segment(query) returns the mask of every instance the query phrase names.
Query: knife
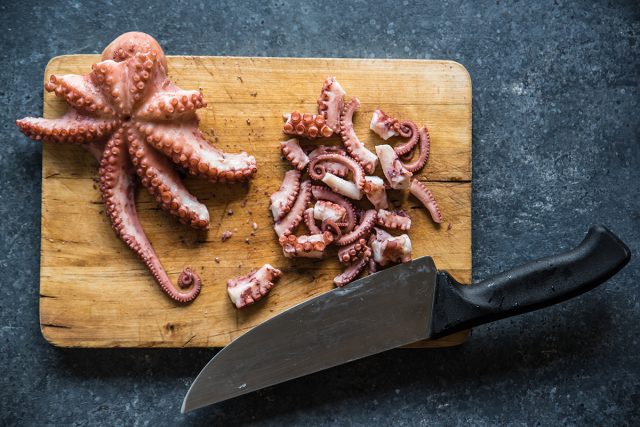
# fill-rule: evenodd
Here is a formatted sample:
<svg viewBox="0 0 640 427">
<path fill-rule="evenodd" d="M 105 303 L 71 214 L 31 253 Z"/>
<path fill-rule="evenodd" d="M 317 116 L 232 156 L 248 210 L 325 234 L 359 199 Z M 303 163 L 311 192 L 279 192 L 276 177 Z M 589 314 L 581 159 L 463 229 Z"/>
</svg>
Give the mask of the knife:
<svg viewBox="0 0 640 427">
<path fill-rule="evenodd" d="M 182 406 L 183 413 L 292 379 L 421 340 L 440 337 L 475 326 L 549 306 L 579 295 L 606 281 L 627 264 L 630 258 L 630 251 L 624 243 L 604 226 L 592 225 L 583 241 L 575 248 L 567 252 L 528 263 L 470 286 L 460 285 L 446 271 L 438 271 L 430 257 L 424 257 L 383 270 L 299 304 L 258 325 L 233 341 L 213 358 L 198 375 L 187 393 Z"/>
</svg>

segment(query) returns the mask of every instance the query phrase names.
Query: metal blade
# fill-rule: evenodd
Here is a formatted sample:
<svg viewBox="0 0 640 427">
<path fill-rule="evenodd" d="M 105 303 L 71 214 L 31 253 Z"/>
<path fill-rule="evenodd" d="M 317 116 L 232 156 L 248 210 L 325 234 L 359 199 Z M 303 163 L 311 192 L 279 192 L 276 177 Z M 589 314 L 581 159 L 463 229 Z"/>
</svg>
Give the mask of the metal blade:
<svg viewBox="0 0 640 427">
<path fill-rule="evenodd" d="M 338 288 L 295 306 L 257 326 L 235 340 L 222 350 L 205 366 L 189 389 L 182 406 L 182 413 L 250 392 L 429 337 L 436 276 L 436 270 L 431 257 L 423 257 L 408 263 L 393 267 L 354 282 L 343 288 Z"/>
</svg>

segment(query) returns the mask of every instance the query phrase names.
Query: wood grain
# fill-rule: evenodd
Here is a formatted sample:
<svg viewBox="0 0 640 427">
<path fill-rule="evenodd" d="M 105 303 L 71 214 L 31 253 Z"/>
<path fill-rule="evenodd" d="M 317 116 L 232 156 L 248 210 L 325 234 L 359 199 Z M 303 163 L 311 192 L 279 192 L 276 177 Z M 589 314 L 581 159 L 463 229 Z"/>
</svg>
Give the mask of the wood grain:
<svg viewBox="0 0 640 427">
<path fill-rule="evenodd" d="M 446 221 L 436 227 L 414 198 L 393 193 L 392 199 L 411 213 L 414 256 L 432 255 L 438 267 L 447 270 L 463 283 L 471 279 L 471 81 L 463 66 L 449 61 L 199 57 L 169 57 L 170 77 L 184 89 L 201 88 L 209 106 L 200 113 L 202 130 L 218 146 L 229 152 L 244 150 L 256 156 L 260 172 L 250 184 L 227 186 L 188 179 L 187 185 L 208 207 L 212 218 L 210 231 L 200 232 L 184 227 L 158 208 L 144 189 L 136 197 L 141 222 L 173 281 L 185 265 L 191 265 L 203 277 L 203 293 L 189 306 L 174 304 L 159 289 L 141 263 L 113 233 L 106 218 L 97 186 L 97 163 L 81 148 L 47 143 L 43 147 L 42 220 L 40 320 L 43 335 L 52 345 L 68 347 L 220 347 L 280 311 L 333 288 L 332 279 L 342 270 L 335 256 L 317 261 L 284 259 L 272 228 L 268 195 L 277 189 L 289 165 L 279 157 L 278 142 L 283 139 L 281 114 L 293 110 L 314 111 L 321 83 L 327 75 L 335 75 L 350 95 L 358 96 L 363 104 L 355 119 L 356 133 L 371 147 L 380 141 L 367 129 L 372 110 L 379 107 L 393 115 L 429 124 L 432 141 L 431 158 L 421 177 L 436 196 Z M 284 275 L 266 299 L 247 309 L 238 312 L 226 296 L 226 280 L 267 262 L 284 270 Z M 72 55 L 53 58 L 46 68 L 45 79 L 52 74 L 86 73 L 98 55 Z M 45 92 L 43 113 L 47 119 L 63 115 L 66 103 Z M 462 343 L 468 334 L 462 333 L 439 340 L 421 342 L 417 346 L 440 347 Z M 232 238 L 223 244 L 219 237 L 225 229 L 235 232 Z M 253 222 L 259 224 L 255 236 L 251 236 Z"/>
</svg>

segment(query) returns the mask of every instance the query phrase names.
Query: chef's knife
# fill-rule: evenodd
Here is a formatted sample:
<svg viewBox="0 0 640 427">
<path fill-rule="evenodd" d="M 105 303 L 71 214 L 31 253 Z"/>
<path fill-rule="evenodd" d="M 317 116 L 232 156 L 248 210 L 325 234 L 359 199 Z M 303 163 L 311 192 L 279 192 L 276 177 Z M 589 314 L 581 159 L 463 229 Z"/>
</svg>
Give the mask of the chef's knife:
<svg viewBox="0 0 640 427">
<path fill-rule="evenodd" d="M 191 386 L 182 404 L 182 413 L 351 361 L 424 339 L 441 337 L 454 332 L 555 304 L 583 293 L 604 282 L 626 265 L 630 258 L 630 251 L 623 242 L 602 225 L 592 225 L 584 240 L 574 249 L 562 254 L 534 261 L 470 286 L 459 285 L 446 271 L 437 271 L 431 257 L 425 257 L 381 271 L 297 305 L 266 321 L 234 340 L 208 363 Z"/>
</svg>

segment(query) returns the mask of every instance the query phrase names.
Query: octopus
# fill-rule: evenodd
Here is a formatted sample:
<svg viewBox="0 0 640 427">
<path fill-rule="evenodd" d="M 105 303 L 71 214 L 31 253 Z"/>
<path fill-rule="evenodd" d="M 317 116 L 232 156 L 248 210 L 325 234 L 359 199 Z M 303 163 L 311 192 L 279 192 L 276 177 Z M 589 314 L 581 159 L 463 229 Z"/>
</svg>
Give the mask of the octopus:
<svg viewBox="0 0 640 427">
<path fill-rule="evenodd" d="M 365 146 L 359 139 L 355 133 L 353 125 L 353 115 L 360 105 L 358 98 L 352 98 L 349 102 L 345 104 L 340 121 L 340 134 L 344 145 L 348 152 L 362 167 L 367 174 L 372 174 L 376 167 L 378 159 L 375 154 L 368 150 Z"/>
<path fill-rule="evenodd" d="M 332 221 L 335 223 L 342 223 L 346 215 L 346 208 L 339 205 L 330 201 L 318 200 L 315 204 L 313 210 L 313 216 L 314 220 L 318 220 L 322 222 L 327 221 Z"/>
<path fill-rule="evenodd" d="M 360 164 L 350 157 L 334 153 L 328 153 L 315 156 L 309 163 L 308 171 L 310 178 L 322 181 L 338 193 L 357 200 L 362 199 L 362 193 L 365 183 L 365 174 Z M 354 182 L 350 182 L 327 171 L 323 162 L 328 161 L 341 164 L 348 168 L 353 175 Z"/>
<path fill-rule="evenodd" d="M 375 148 L 380 160 L 381 166 L 384 174 L 391 188 L 396 189 L 409 189 L 412 173 L 406 169 L 393 149 L 390 145 L 378 145 Z"/>
<path fill-rule="evenodd" d="M 442 215 L 439 209 L 435 199 L 432 193 L 426 186 L 416 179 L 412 179 L 409 189 L 410 193 L 418 199 L 428 211 L 430 213 L 431 217 L 435 223 L 440 224 L 442 221 Z"/>
<path fill-rule="evenodd" d="M 343 263 L 348 263 L 352 262 L 356 259 L 366 257 L 367 259 L 372 255 L 371 248 L 367 245 L 367 241 L 365 238 L 361 238 L 348 245 L 340 247 L 338 253 L 338 259 Z"/>
<path fill-rule="evenodd" d="M 405 234 L 395 237 L 380 228 L 374 228 L 374 229 L 369 241 L 372 250 L 373 260 L 379 265 L 384 267 L 390 264 L 404 263 L 411 261 L 411 252 L 412 248 L 410 238 Z"/>
<path fill-rule="evenodd" d="M 408 231 L 411 226 L 411 219 L 408 214 L 404 211 L 400 210 L 389 211 L 384 209 L 379 209 L 377 213 L 377 224 L 380 226 L 391 229 L 396 229 L 404 231 Z"/>
<path fill-rule="evenodd" d="M 272 194 L 270 198 L 271 203 L 270 207 L 274 220 L 278 221 L 284 217 L 291 209 L 296 199 L 300 189 L 300 183 L 301 173 L 297 170 L 293 169 L 286 172 L 282 183 L 278 191 Z"/>
<path fill-rule="evenodd" d="M 322 145 L 318 146 L 307 155 L 310 161 L 319 155 L 324 154 L 337 154 L 343 156 L 347 155 L 345 150 L 341 148 L 332 146 Z M 323 162 L 323 166 L 325 167 L 326 171 L 335 175 L 339 177 L 346 177 L 349 173 L 350 168 L 341 163 L 329 161 L 328 160 Z"/>
<path fill-rule="evenodd" d="M 180 89 L 167 77 L 167 58 L 157 41 L 147 34 L 134 32 L 123 34 L 106 47 L 99 62 L 92 66 L 92 71 L 85 75 L 53 75 L 45 85 L 45 89 L 64 99 L 68 105 L 67 111 L 61 118 L 49 119 L 28 117 L 17 121 L 17 125 L 26 136 L 38 141 L 76 144 L 85 148 L 99 160 L 99 186 L 109 220 L 118 237 L 139 256 L 163 291 L 173 300 L 185 303 L 196 298 L 201 288 L 201 279 L 187 266 L 178 277 L 177 286 L 173 285 L 141 226 L 135 206 L 135 189 L 140 182 L 155 199 L 159 206 L 182 222 L 198 229 L 208 228 L 210 220 L 207 208 L 190 193 L 182 182 L 178 170 L 215 182 L 236 182 L 249 180 L 257 171 L 255 158 L 246 153 L 228 154 L 212 146 L 198 129 L 199 120 L 196 111 L 207 106 L 200 91 Z"/>
<path fill-rule="evenodd" d="M 275 223 L 274 228 L 279 237 L 288 232 L 292 232 L 300 223 L 302 221 L 304 212 L 311 198 L 311 185 L 309 181 L 305 181 L 300 185 L 300 189 L 296 198 L 288 213 L 282 218 Z"/>
<path fill-rule="evenodd" d="M 427 163 L 430 152 L 430 136 L 427 127 L 422 127 L 417 133 L 419 136 L 420 145 L 419 143 L 419 154 L 414 161 L 405 161 L 403 154 L 398 153 L 398 147 L 395 147 L 396 154 L 403 156 L 403 160 L 401 161 L 405 169 L 412 173 L 414 173 L 423 168 L 426 163 Z M 409 150 L 405 153 L 410 157 L 411 153 Z"/>
<path fill-rule="evenodd" d="M 284 256 L 290 258 L 296 257 L 313 258 L 322 258 L 325 250 L 329 244 L 333 242 L 333 236 L 328 230 L 317 234 L 297 236 L 292 234 L 286 234 L 279 237 L 279 242 L 283 250 Z"/>
<path fill-rule="evenodd" d="M 335 77 L 328 77 L 325 81 L 321 90 L 320 96 L 317 102 L 318 104 L 318 113 L 324 116 L 326 124 L 329 127 L 336 133 L 340 132 L 340 117 L 343 107 L 345 91 L 337 81 Z"/>
<path fill-rule="evenodd" d="M 241 309 L 253 304 L 268 294 L 273 286 L 273 281 L 282 275 L 282 271 L 267 263 L 258 269 L 252 271 L 246 275 L 227 280 L 227 291 L 230 299 L 237 309 Z"/>
<path fill-rule="evenodd" d="M 319 114 L 302 113 L 295 111 L 284 116 L 285 122 L 283 129 L 284 134 L 294 135 L 310 139 L 314 139 L 319 137 L 328 138 L 334 134 L 334 130 L 328 126 L 324 115 Z"/>
<path fill-rule="evenodd" d="M 300 146 L 299 142 L 295 137 L 286 141 L 280 142 L 280 148 L 283 155 L 297 170 L 303 170 L 309 162 L 309 158 Z"/>
<path fill-rule="evenodd" d="M 387 209 L 389 206 L 389 204 L 386 192 L 386 187 L 384 182 L 382 178 L 375 176 L 365 176 L 364 192 L 370 202 L 371 202 L 375 209 Z"/>
</svg>

